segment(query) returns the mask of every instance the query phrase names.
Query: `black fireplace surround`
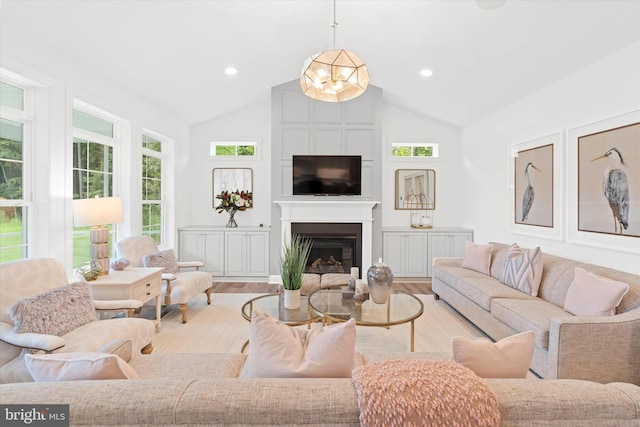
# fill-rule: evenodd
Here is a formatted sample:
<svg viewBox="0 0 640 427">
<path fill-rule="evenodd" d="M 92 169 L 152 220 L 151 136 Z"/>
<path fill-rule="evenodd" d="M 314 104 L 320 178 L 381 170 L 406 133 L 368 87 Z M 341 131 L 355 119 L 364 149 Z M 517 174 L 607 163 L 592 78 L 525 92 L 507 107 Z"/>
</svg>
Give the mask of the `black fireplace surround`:
<svg viewBox="0 0 640 427">
<path fill-rule="evenodd" d="M 362 223 L 291 223 L 291 235 L 299 235 L 312 241 L 312 248 L 305 272 L 318 274 L 333 273 L 350 273 L 351 267 L 361 267 L 362 259 Z"/>
</svg>

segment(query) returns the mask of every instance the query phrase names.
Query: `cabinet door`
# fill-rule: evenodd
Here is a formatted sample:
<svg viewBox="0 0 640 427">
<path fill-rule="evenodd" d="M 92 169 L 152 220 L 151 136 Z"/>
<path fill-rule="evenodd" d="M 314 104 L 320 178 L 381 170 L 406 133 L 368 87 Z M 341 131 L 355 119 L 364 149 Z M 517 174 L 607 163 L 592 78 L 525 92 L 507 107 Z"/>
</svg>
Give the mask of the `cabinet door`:
<svg viewBox="0 0 640 427">
<path fill-rule="evenodd" d="M 247 241 L 247 252 L 246 275 L 249 276 L 268 276 L 269 272 L 269 244 L 268 233 L 257 232 L 255 233 L 247 233 L 246 237 Z"/>
<path fill-rule="evenodd" d="M 405 277 L 427 277 L 427 271 L 426 265 L 427 261 L 427 251 L 426 236 L 423 234 L 419 234 L 409 234 L 405 236 L 405 254 L 404 258 L 405 264 Z"/>
<path fill-rule="evenodd" d="M 452 257 L 463 258 L 465 253 L 465 241 L 473 241 L 472 233 L 463 232 L 459 233 L 452 234 L 451 239 L 451 247 L 450 256 Z"/>
<path fill-rule="evenodd" d="M 400 233 L 383 233 L 383 260 L 392 271 L 395 277 L 403 277 L 406 275 L 405 266 L 405 235 Z M 369 266 L 363 266 L 364 271 L 363 278 Z"/>
<path fill-rule="evenodd" d="M 179 231 L 179 260 L 183 261 L 194 261 L 203 260 L 203 249 L 201 243 L 201 232 L 193 232 Z"/>
<path fill-rule="evenodd" d="M 205 248 L 203 261 L 205 262 L 205 271 L 209 272 L 216 276 L 224 276 L 224 240 L 222 232 L 212 232 L 210 233 L 206 233 L 202 235 L 203 243 Z"/>
<path fill-rule="evenodd" d="M 225 276 L 242 276 L 246 275 L 247 256 L 246 253 L 246 240 L 244 232 L 225 232 Z"/>
</svg>

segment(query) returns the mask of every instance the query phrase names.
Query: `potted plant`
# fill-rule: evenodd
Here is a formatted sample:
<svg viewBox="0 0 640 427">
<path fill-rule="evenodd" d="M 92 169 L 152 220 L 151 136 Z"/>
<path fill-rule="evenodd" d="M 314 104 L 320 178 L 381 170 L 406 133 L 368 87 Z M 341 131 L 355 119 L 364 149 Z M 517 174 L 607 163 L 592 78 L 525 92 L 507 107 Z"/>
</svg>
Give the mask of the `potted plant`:
<svg viewBox="0 0 640 427">
<path fill-rule="evenodd" d="M 300 305 L 300 291 L 302 284 L 304 271 L 311 251 L 312 241 L 304 238 L 296 234 L 288 241 L 283 242 L 283 250 L 280 263 L 281 271 L 281 275 L 284 291 L 284 304 L 286 309 L 297 309 Z"/>
</svg>

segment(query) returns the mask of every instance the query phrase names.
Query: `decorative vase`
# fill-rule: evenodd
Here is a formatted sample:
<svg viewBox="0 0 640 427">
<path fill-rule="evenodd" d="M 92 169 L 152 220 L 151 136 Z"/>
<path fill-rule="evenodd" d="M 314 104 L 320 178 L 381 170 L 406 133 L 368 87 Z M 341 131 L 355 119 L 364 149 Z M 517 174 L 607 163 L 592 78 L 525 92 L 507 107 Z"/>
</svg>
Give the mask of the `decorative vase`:
<svg viewBox="0 0 640 427">
<path fill-rule="evenodd" d="M 367 278 L 370 296 L 373 302 L 378 304 L 382 304 L 386 303 L 392 290 L 393 278 L 393 274 L 391 270 L 387 265 L 383 263 L 381 257 L 377 263 L 368 269 Z"/>
<path fill-rule="evenodd" d="M 293 290 L 289 290 L 285 289 L 284 292 L 284 307 L 287 309 L 300 309 L 300 289 Z"/>
<path fill-rule="evenodd" d="M 235 228 L 238 226 L 236 222 L 234 217 L 237 211 L 236 209 L 231 209 L 226 212 L 229 214 L 229 219 L 227 224 L 226 225 L 227 228 Z"/>
</svg>

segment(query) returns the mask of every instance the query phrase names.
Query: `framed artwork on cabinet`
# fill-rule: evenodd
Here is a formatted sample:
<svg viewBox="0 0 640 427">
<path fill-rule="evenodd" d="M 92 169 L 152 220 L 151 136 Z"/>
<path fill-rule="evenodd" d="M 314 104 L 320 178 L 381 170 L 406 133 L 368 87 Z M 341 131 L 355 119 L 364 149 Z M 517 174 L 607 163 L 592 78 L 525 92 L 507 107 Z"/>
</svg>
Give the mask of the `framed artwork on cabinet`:
<svg viewBox="0 0 640 427">
<path fill-rule="evenodd" d="M 563 142 L 562 133 L 558 133 L 524 142 L 514 144 L 509 147 L 510 165 L 510 182 L 511 224 L 510 229 L 513 233 L 531 235 L 559 240 L 563 239 L 562 216 L 562 174 Z"/>
</svg>

